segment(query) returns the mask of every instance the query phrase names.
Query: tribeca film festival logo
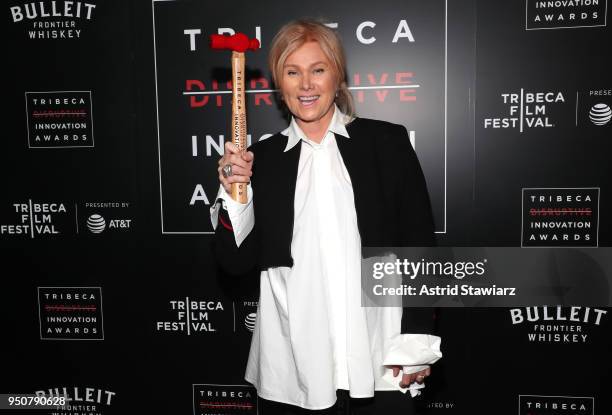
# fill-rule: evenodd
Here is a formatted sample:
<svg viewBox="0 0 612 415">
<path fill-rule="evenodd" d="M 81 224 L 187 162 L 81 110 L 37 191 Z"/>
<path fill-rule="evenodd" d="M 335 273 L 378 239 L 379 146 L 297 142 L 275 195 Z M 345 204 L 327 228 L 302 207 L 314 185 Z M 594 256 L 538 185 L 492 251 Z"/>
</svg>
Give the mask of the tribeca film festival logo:
<svg viewBox="0 0 612 415">
<path fill-rule="evenodd" d="M 217 325 L 213 324 L 214 318 L 221 318 L 225 310 L 222 303 L 218 301 L 195 300 L 187 297 L 179 300 L 171 300 L 168 302 L 170 311 L 174 318 L 170 320 L 156 322 L 156 331 L 161 332 L 170 332 L 189 335 L 207 332 L 217 332 Z"/>
<path fill-rule="evenodd" d="M 53 92 L 26 92 L 26 110 L 28 133 L 28 148 L 67 148 L 94 147 L 91 91 L 55 91 Z"/>
<path fill-rule="evenodd" d="M 555 127 L 555 122 L 551 118 L 550 109 L 566 103 L 565 95 L 560 91 L 534 92 L 525 91 L 522 87 L 519 92 L 500 93 L 502 103 L 506 106 L 507 112 L 499 117 L 484 118 L 484 129 L 518 129 L 522 133 L 525 129 L 540 128 L 550 128 Z"/>
<path fill-rule="evenodd" d="M 39 202 L 30 199 L 26 201 L 0 206 L 0 217 L 4 218 L 10 215 L 16 215 L 16 219 L 7 224 L 4 220 L 0 223 L 0 235 L 17 236 L 34 238 L 39 236 L 58 237 L 67 234 L 82 233 L 81 230 L 86 230 L 85 234 L 111 234 L 124 233 L 130 231 L 133 224 L 133 220 L 129 212 L 130 202 L 88 202 L 82 203 L 80 208 L 74 203 L 74 217 L 67 207 L 71 204 L 60 202 Z"/>
<path fill-rule="evenodd" d="M 64 0 L 66 1 L 55 0 L 51 1 L 35 1 L 9 7 L 13 23 L 25 25 L 27 38 L 32 39 L 62 39 L 81 38 L 82 27 L 93 19 L 96 6 L 95 4 L 87 2 Z"/>
<path fill-rule="evenodd" d="M 522 226 L 521 247 L 598 247 L 598 228 L 599 188 L 524 188 L 522 196 Z"/>
<path fill-rule="evenodd" d="M 605 26 L 606 24 L 607 0 L 526 0 L 526 30 L 553 29 Z"/>
<path fill-rule="evenodd" d="M 133 220 L 130 213 L 130 202 L 121 201 L 123 202 L 86 202 L 81 205 L 80 213 L 78 214 L 79 218 L 80 227 L 87 230 L 89 234 L 116 233 L 124 233 L 130 231 L 133 224 Z"/>
<path fill-rule="evenodd" d="M 3 213 L 2 218 L 7 217 L 9 214 L 15 217 L 11 223 L 0 223 L 0 235 L 17 236 L 34 238 L 39 236 L 46 237 L 56 237 L 64 234 L 68 230 L 73 231 L 73 220 L 68 213 L 67 204 L 62 202 L 36 202 L 29 198 L 27 201 L 18 202 L 3 206 L 1 210 Z"/>
<path fill-rule="evenodd" d="M 246 385 L 226 385 L 204 384 L 193 384 L 193 395 L 194 415 L 236 415 L 234 414 L 255 415 L 258 413 L 257 408 L 257 395 L 254 387 Z"/>
<path fill-rule="evenodd" d="M 40 330 L 41 340 L 104 340 L 101 287 L 38 287 L 38 295 Z"/>
<path fill-rule="evenodd" d="M 34 392 L 36 396 L 49 397 L 65 397 L 67 404 L 57 407 L 57 411 L 52 411 L 51 414 L 56 415 L 80 415 L 84 414 L 95 415 L 103 415 L 106 410 L 111 406 L 115 397 L 116 393 L 108 390 L 91 387 L 75 386 L 73 387 L 59 387 L 40 390 Z"/>
<path fill-rule="evenodd" d="M 519 395 L 519 415 L 594 415 L 594 397 L 559 396 L 532 395 Z"/>
<path fill-rule="evenodd" d="M 580 306 L 564 307 L 559 306 L 555 307 L 543 306 L 545 307 L 530 307 L 510 309 L 511 325 L 527 329 L 527 340 L 531 343 L 548 343 L 565 344 L 588 343 L 588 329 L 595 330 L 599 327 L 607 314 L 607 310 Z"/>
</svg>

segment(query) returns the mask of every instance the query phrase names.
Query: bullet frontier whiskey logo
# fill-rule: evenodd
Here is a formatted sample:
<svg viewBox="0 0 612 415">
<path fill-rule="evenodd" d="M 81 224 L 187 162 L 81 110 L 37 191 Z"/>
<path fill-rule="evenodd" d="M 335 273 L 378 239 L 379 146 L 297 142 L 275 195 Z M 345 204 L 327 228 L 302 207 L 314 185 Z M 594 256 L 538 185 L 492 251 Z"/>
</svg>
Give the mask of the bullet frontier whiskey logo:
<svg viewBox="0 0 612 415">
<path fill-rule="evenodd" d="M 14 24 L 23 25 L 26 29 L 26 35 L 28 39 L 65 39 L 80 38 L 85 25 L 93 20 L 95 13 L 96 5 L 90 2 L 86 2 L 67 0 L 63 1 L 59 0 L 51 1 L 36 1 L 28 2 L 24 4 L 11 6 L 9 9 Z"/>
</svg>

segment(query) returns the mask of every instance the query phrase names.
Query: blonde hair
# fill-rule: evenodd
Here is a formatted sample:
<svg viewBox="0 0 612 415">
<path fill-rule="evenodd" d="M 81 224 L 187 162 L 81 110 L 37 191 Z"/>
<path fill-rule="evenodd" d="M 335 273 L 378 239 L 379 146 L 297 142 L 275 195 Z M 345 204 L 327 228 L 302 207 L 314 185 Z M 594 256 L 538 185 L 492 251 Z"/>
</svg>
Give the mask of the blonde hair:
<svg viewBox="0 0 612 415">
<path fill-rule="evenodd" d="M 354 103 L 346 81 L 346 60 L 343 47 L 338 35 L 331 29 L 318 20 L 310 19 L 298 19 L 284 25 L 273 38 L 268 56 L 268 63 L 271 71 L 274 84 L 278 87 L 283 75 L 283 67 L 289 55 L 307 42 L 312 41 L 317 42 L 331 64 L 332 71 L 336 78 L 338 87 L 335 102 L 339 109 L 351 119 L 355 117 Z"/>
</svg>

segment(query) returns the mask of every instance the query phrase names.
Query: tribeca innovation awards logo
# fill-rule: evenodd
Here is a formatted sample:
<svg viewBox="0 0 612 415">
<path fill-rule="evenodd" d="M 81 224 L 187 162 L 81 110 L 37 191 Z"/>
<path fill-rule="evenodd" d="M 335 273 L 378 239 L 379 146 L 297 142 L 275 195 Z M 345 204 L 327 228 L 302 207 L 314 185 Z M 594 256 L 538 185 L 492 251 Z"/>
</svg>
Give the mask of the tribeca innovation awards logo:
<svg viewBox="0 0 612 415">
<path fill-rule="evenodd" d="M 38 287 L 38 295 L 40 326 L 40 335 L 42 340 L 103 340 L 102 296 L 100 287 Z"/>
<path fill-rule="evenodd" d="M 580 28 L 587 27 L 606 26 L 607 0 L 526 0 L 526 30 L 551 29 Z"/>
<path fill-rule="evenodd" d="M 28 134 L 28 148 L 67 148 L 94 147 L 91 91 L 54 91 L 52 92 L 26 92 L 26 106 Z"/>
<path fill-rule="evenodd" d="M 272 16 L 263 23 L 246 14 L 236 21 L 229 10 L 220 10 L 214 17 L 203 2 L 154 1 L 152 13 L 157 67 L 155 95 L 160 111 L 158 117 L 171 121 L 159 123 L 158 137 L 161 230 L 163 234 L 214 233 L 211 224 L 201 214 L 201 209 L 213 204 L 219 185 L 214 173 L 226 139 L 231 108 L 231 83 L 220 68 L 227 67 L 226 55 L 209 51 L 207 33 L 232 34 L 237 30 L 260 40 L 262 49 L 250 56 L 250 66 L 262 71 L 249 71 L 245 80 L 247 107 L 262 122 L 250 123 L 246 141 L 256 142 L 287 126 L 277 107 L 276 91 L 266 67 L 265 57 L 275 32 L 284 22 L 282 16 Z M 415 2 L 399 2 L 389 0 L 380 4 L 370 4 L 356 20 L 335 12 L 330 2 L 320 2 L 322 13 L 328 15 L 328 25 L 343 37 L 348 52 L 354 59 L 347 80 L 361 115 L 376 118 L 386 116 L 388 121 L 410 125 L 409 138 L 419 153 L 430 187 L 438 231 L 444 231 L 446 222 L 444 213 L 446 194 L 443 178 L 446 174 L 444 159 L 446 146 L 446 124 L 438 122 L 445 117 L 446 73 L 446 9 L 444 1 L 432 0 L 426 8 L 413 7 Z M 384 58 L 373 60 L 372 55 Z"/>
<path fill-rule="evenodd" d="M 599 188 L 523 188 L 522 203 L 522 247 L 594 247 L 598 245 Z"/>
</svg>

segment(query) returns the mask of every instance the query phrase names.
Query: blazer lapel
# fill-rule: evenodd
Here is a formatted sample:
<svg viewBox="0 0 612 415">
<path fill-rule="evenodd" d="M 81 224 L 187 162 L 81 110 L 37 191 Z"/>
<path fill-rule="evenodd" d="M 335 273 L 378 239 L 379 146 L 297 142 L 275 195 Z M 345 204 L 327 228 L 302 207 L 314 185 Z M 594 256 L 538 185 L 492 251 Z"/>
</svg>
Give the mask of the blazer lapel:
<svg viewBox="0 0 612 415">
<path fill-rule="evenodd" d="M 255 203 L 255 208 L 259 213 L 256 223 L 264 229 L 260 247 L 261 253 L 260 264 L 263 269 L 273 266 L 292 266 L 291 250 L 294 216 L 294 202 L 299 160 L 301 149 L 301 142 L 285 152 L 288 137 L 282 136 L 285 140 L 277 140 L 277 144 L 269 152 L 259 153 L 259 169 L 256 174 L 257 188 L 257 199 Z M 257 165 L 257 155 L 255 161 Z"/>
<path fill-rule="evenodd" d="M 301 154 L 301 142 L 299 142 L 291 149 L 283 153 L 279 159 L 279 163 L 277 167 L 277 172 L 287 172 L 279 175 L 278 188 L 279 194 L 283 200 L 286 200 L 289 204 L 287 207 L 289 212 L 291 212 L 291 224 L 293 224 L 294 214 L 293 215 L 295 194 L 300 154 Z M 288 137 L 283 145 L 283 149 L 285 148 Z"/>
<path fill-rule="evenodd" d="M 338 134 L 336 135 L 338 146 L 352 183 L 358 225 L 363 246 L 376 246 L 384 242 L 383 232 L 384 218 L 382 195 L 380 191 L 380 185 L 381 181 L 377 147 L 374 131 L 369 131 L 359 128 L 361 123 L 358 118 L 346 126 L 350 138 L 344 137 Z"/>
</svg>

